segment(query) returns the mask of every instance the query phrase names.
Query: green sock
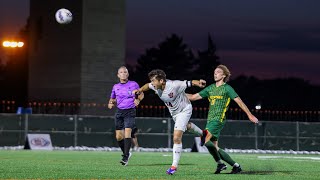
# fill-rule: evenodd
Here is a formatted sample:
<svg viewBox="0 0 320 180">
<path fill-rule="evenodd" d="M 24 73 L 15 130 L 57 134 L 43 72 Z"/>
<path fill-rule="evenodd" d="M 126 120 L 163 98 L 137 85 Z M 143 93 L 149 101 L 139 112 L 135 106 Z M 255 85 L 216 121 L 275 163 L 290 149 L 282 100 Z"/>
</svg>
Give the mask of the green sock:
<svg viewBox="0 0 320 180">
<path fill-rule="evenodd" d="M 205 145 L 207 148 L 210 154 L 212 155 L 216 162 L 220 161 L 221 159 L 221 158 L 217 150 L 214 145 L 210 140 L 209 142 L 205 143 Z"/>
<path fill-rule="evenodd" d="M 232 166 L 236 163 L 224 150 L 220 149 L 219 150 L 218 152 L 222 160 L 223 160 Z"/>
</svg>

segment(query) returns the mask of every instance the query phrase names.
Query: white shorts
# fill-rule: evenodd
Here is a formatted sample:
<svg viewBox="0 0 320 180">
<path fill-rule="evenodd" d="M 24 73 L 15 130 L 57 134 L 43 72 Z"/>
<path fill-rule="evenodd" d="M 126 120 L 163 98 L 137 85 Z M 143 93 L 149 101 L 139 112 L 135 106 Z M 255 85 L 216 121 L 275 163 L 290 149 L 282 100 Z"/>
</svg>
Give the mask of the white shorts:
<svg viewBox="0 0 320 180">
<path fill-rule="evenodd" d="M 174 126 L 174 130 L 180 130 L 184 132 L 185 132 L 186 128 L 187 130 L 187 125 L 191 117 L 192 113 L 192 105 L 190 109 L 189 107 L 184 110 L 186 111 L 183 111 L 177 114 L 172 117 L 174 122 L 175 122 Z"/>
</svg>

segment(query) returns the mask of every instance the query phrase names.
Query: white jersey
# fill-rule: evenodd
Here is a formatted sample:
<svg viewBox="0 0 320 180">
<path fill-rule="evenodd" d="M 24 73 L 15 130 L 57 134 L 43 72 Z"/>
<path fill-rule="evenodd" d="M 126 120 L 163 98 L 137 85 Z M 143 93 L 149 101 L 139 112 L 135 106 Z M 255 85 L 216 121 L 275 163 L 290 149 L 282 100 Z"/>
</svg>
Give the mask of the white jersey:
<svg viewBox="0 0 320 180">
<path fill-rule="evenodd" d="M 171 115 L 173 116 L 181 112 L 186 111 L 191 111 L 192 113 L 192 106 L 190 101 L 187 97 L 185 93 L 185 90 L 187 87 L 186 79 L 185 81 L 175 80 L 168 80 L 167 78 L 165 88 L 164 90 L 159 89 L 157 90 L 153 87 L 151 83 L 149 83 L 149 88 L 155 91 L 155 92 L 168 108 Z"/>
</svg>

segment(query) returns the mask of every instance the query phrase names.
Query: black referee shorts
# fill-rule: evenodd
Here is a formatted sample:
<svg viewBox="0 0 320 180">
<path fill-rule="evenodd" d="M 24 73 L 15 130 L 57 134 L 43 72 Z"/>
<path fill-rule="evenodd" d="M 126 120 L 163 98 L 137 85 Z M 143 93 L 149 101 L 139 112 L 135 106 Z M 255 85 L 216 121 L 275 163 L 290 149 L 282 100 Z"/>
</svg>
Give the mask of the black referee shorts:
<svg viewBox="0 0 320 180">
<path fill-rule="evenodd" d="M 122 130 L 126 128 L 131 128 L 131 129 L 135 127 L 135 126 L 136 109 L 132 108 L 130 109 L 117 109 L 117 111 L 115 115 L 115 126 L 116 130 Z"/>
</svg>

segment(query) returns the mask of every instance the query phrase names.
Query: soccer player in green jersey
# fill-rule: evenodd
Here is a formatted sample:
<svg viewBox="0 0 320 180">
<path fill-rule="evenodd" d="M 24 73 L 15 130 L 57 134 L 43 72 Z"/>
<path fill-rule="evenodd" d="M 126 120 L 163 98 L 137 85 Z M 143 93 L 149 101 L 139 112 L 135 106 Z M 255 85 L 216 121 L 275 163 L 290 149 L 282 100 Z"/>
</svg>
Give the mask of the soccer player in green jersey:
<svg viewBox="0 0 320 180">
<path fill-rule="evenodd" d="M 240 173 L 242 170 L 239 164 L 234 161 L 226 152 L 218 147 L 218 141 L 221 131 L 226 123 L 226 119 L 225 114 L 228 109 L 229 105 L 231 99 L 235 101 L 239 106 L 247 115 L 250 121 L 254 123 L 258 123 L 258 119 L 253 115 L 235 91 L 231 86 L 226 83 L 228 81 L 231 74 L 227 67 L 224 65 L 219 65 L 214 71 L 214 78 L 215 82 L 198 93 L 194 94 L 187 94 L 188 98 L 192 101 L 199 100 L 199 99 L 208 98 L 210 104 L 207 121 L 206 130 L 204 130 L 204 135 L 206 132 L 205 143 L 204 141 L 206 147 L 217 163 L 217 169 L 214 174 L 219 174 L 222 170 L 226 170 L 227 166 L 222 162 L 222 160 L 233 166 L 231 173 L 233 174 Z"/>
</svg>

